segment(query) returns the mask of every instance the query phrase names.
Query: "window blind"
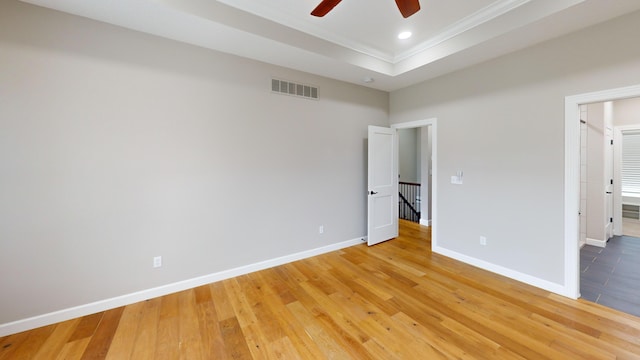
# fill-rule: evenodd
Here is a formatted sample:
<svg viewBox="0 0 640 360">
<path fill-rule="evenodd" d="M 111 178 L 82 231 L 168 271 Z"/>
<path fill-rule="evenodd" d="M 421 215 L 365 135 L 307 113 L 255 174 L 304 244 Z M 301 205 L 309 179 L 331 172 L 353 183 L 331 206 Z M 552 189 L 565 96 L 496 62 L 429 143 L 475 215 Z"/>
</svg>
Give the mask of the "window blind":
<svg viewBox="0 0 640 360">
<path fill-rule="evenodd" d="M 622 135 L 622 158 L 621 181 L 621 189 L 623 193 L 631 193 L 640 195 L 640 131 L 635 132 L 624 132 Z"/>
</svg>

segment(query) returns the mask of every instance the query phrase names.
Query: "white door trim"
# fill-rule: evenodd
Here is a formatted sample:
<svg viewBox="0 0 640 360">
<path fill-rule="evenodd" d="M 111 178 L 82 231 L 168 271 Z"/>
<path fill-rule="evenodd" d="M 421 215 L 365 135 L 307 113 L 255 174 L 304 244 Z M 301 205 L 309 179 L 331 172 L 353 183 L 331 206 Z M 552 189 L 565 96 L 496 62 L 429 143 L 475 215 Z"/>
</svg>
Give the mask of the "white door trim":
<svg viewBox="0 0 640 360">
<path fill-rule="evenodd" d="M 564 193 L 564 240 L 565 258 L 563 295 L 576 299 L 580 297 L 579 246 L 579 216 L 580 184 L 580 105 L 584 104 L 636 97 L 640 96 L 640 85 L 632 86 L 569 96 L 565 97 L 565 170 Z"/>
<path fill-rule="evenodd" d="M 391 126 L 392 129 L 402 129 L 417 128 L 425 126 L 431 126 L 432 138 L 432 184 L 431 182 L 432 189 L 431 224 L 432 228 L 431 235 L 432 249 L 437 246 L 437 216 L 438 212 L 437 201 L 438 196 L 437 187 L 438 175 L 437 168 L 438 170 L 437 161 L 437 118 L 426 119 L 413 121 L 393 124 Z M 398 154 L 396 154 L 396 161 L 398 161 Z"/>
<path fill-rule="evenodd" d="M 623 133 L 633 131 L 640 131 L 640 124 L 628 125 L 614 126 L 614 235 L 620 236 L 624 234 L 624 229 L 622 221 L 622 197 L 621 184 L 622 156 Z"/>
</svg>

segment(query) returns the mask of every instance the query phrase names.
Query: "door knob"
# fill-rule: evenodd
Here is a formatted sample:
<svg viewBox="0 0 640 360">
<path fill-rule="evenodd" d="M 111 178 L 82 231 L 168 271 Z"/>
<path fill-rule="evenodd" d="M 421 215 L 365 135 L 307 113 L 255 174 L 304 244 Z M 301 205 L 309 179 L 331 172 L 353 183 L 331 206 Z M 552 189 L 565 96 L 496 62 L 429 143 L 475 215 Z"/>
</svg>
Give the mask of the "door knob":
<svg viewBox="0 0 640 360">
<path fill-rule="evenodd" d="M 371 195 L 378 194 L 378 192 L 372 191 L 370 191 L 369 194 Z"/>
</svg>

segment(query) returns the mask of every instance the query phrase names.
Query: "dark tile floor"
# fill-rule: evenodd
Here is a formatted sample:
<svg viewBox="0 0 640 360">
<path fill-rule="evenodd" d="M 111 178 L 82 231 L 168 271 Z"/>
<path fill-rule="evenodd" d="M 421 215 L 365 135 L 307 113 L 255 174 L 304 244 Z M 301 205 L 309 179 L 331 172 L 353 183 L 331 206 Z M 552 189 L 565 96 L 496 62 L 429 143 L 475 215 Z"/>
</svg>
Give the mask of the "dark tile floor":
<svg viewBox="0 0 640 360">
<path fill-rule="evenodd" d="M 580 256 L 581 276 L 580 281 L 581 295 L 583 299 L 595 302 L 640 317 L 640 238 L 625 236 L 614 236 L 607 244 L 605 248 L 586 245 L 581 249 Z"/>
</svg>

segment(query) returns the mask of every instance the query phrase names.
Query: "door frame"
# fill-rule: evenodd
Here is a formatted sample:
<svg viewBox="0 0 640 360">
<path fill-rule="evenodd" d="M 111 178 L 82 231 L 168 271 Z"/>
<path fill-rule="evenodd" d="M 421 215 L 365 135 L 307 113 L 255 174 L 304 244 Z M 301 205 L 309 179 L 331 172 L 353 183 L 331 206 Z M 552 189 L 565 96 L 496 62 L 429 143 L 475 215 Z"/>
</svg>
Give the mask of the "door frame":
<svg viewBox="0 0 640 360">
<path fill-rule="evenodd" d="M 564 248 L 565 258 L 563 295 L 575 299 L 580 298 L 579 223 L 580 177 L 580 105 L 591 103 L 625 99 L 640 96 L 640 85 L 630 86 L 575 95 L 565 97 L 565 139 L 564 206 Z"/>
<path fill-rule="evenodd" d="M 620 236 L 624 235 L 624 226 L 622 222 L 622 200 L 621 181 L 623 134 L 626 132 L 640 132 L 640 124 L 637 125 L 626 125 L 614 126 L 614 206 L 613 214 L 614 218 L 614 235 Z"/>
<path fill-rule="evenodd" d="M 605 187 L 605 219 L 609 219 L 607 224 L 605 227 L 605 247 L 608 240 L 614 236 L 615 214 L 615 195 L 617 187 L 614 183 L 615 175 L 614 144 L 614 129 L 612 115 L 612 102 L 604 102 L 605 116 L 605 122 L 608 111 L 611 123 L 605 126 L 605 130 L 604 135 L 605 139 L 604 158 L 605 182 L 607 184 Z M 606 181 L 610 178 L 610 183 Z"/>
<path fill-rule="evenodd" d="M 437 217 L 438 210 L 437 203 L 438 194 L 437 189 L 438 178 L 437 173 L 438 165 L 437 158 L 437 118 L 430 118 L 426 119 L 392 124 L 391 128 L 396 130 L 401 129 L 420 128 L 426 126 L 431 126 L 431 132 L 432 140 L 431 145 L 432 167 L 431 188 L 432 186 L 431 207 L 431 224 L 432 228 L 431 233 L 431 245 L 432 249 L 437 246 Z M 399 161 L 399 153 L 396 146 L 396 152 L 394 155 L 397 161 Z M 396 173 L 396 178 L 399 176 Z"/>
</svg>

